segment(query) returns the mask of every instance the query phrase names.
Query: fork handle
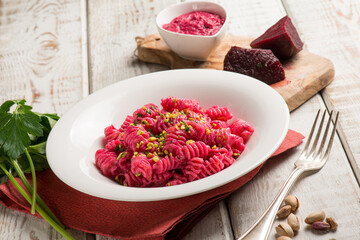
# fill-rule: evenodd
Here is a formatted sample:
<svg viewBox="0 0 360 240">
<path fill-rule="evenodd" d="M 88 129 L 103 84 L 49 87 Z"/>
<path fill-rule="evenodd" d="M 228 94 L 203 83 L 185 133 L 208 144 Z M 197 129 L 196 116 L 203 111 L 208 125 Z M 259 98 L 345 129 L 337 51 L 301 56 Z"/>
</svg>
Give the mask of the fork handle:
<svg viewBox="0 0 360 240">
<path fill-rule="evenodd" d="M 294 183 L 298 178 L 304 171 L 303 169 L 296 167 L 292 172 L 283 185 L 273 201 L 270 205 L 265 212 L 249 230 L 237 240 L 265 240 L 269 238 L 270 230 L 278 210 L 283 200 L 290 189 Z"/>
</svg>

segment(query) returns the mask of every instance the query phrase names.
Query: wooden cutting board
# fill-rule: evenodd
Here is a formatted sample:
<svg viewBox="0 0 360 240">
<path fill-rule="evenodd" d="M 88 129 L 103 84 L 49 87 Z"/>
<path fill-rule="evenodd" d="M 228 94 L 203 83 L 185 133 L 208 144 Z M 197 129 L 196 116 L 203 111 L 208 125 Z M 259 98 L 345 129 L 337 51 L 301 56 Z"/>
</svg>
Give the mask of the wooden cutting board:
<svg viewBox="0 0 360 240">
<path fill-rule="evenodd" d="M 271 86 L 283 97 L 287 104 L 290 112 L 295 109 L 329 84 L 334 79 L 334 64 L 328 59 L 303 50 L 292 58 L 282 62 L 285 71 L 286 79 Z M 180 57 L 170 49 L 158 34 L 143 37 L 137 37 L 137 55 L 140 60 L 146 62 L 159 64 L 167 66 L 172 69 L 193 68 L 214 69 L 223 70 L 223 59 L 231 46 L 237 46 L 250 48 L 250 43 L 253 39 L 247 37 L 243 37 L 230 35 L 226 36 L 205 62 L 187 60 Z"/>
</svg>

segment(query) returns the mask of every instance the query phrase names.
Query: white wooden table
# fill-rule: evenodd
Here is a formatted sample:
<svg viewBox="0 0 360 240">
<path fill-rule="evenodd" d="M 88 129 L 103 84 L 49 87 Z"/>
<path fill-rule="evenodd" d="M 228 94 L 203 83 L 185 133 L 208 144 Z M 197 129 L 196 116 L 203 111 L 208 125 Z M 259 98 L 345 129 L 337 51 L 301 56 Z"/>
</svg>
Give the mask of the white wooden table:
<svg viewBox="0 0 360 240">
<path fill-rule="evenodd" d="M 73 0 L 25 1 L 1 0 L 0 5 L 0 104 L 8 99 L 23 98 L 38 111 L 64 113 L 77 102 L 92 92 L 118 81 L 134 76 L 165 69 L 165 67 L 139 62 L 134 54 L 136 36 L 143 36 L 157 32 L 154 22 L 157 13 L 166 6 L 181 1 L 177 0 L 115 0 L 99 1 Z M 331 59 L 335 66 L 335 78 L 331 85 L 291 113 L 290 128 L 307 136 L 317 109 L 323 108 L 339 110 L 341 114 L 337 137 L 333 147 L 329 161 L 320 172 L 303 178 L 292 188 L 291 193 L 297 195 L 301 205 L 297 215 L 302 223 L 302 228 L 294 239 L 359 239 L 360 231 L 360 93 L 360 0 L 354 0 L 251 0 L 218 0 L 230 11 L 229 33 L 241 36 L 257 37 L 284 15 L 289 15 L 297 28 L 308 51 Z M 267 163 L 253 180 L 233 194 L 214 209 L 186 235 L 185 240 L 210 239 L 233 239 L 245 232 L 267 207 L 290 172 L 301 149 L 301 146 L 280 156 Z M 0 206 L 0 239 L 64 239 L 43 220 Z M 339 224 L 338 231 L 324 234 L 316 234 L 304 226 L 303 220 L 308 213 L 319 209 L 336 218 Z M 74 230 L 69 230 L 78 239 L 110 240 L 110 238 L 88 234 Z M 274 230 L 269 239 L 276 239 Z"/>
</svg>

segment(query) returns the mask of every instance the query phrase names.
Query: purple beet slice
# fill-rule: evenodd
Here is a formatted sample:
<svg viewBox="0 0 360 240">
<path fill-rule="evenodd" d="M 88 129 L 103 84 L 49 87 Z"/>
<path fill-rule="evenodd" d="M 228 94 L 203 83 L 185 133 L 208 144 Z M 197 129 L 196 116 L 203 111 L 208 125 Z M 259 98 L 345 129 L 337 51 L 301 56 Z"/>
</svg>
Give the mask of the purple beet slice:
<svg viewBox="0 0 360 240">
<path fill-rule="evenodd" d="M 285 79 L 285 73 L 281 63 L 272 52 L 271 50 L 259 49 L 249 49 L 233 46 L 226 55 L 224 59 L 224 70 L 229 71 L 235 72 L 247 75 L 253 77 L 262 81 L 270 85 Z"/>
<path fill-rule="evenodd" d="M 287 16 L 285 16 L 272 26 L 263 34 L 255 40 L 251 42 L 250 46 L 253 48 L 270 49 L 274 54 L 276 56 L 281 59 L 285 59 L 289 58 L 293 56 L 302 50 L 303 44 L 298 34 L 296 29 L 292 23 L 291 19 Z"/>
</svg>

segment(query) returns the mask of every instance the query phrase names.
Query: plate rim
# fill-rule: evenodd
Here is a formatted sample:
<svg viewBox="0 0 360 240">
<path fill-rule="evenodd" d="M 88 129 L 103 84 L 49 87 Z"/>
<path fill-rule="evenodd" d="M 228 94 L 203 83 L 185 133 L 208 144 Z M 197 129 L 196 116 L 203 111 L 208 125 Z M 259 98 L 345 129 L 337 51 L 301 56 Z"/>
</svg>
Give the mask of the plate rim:
<svg viewBox="0 0 360 240">
<path fill-rule="evenodd" d="M 274 89 L 262 82 L 245 75 L 220 70 L 206 69 L 179 69 L 177 70 L 167 70 L 140 75 L 116 82 L 90 94 L 75 104 L 63 115 L 50 133 L 48 140 L 48 146 L 46 150 L 50 167 L 56 176 L 67 185 L 79 191 L 93 196 L 111 200 L 121 201 L 138 202 L 156 201 L 173 199 L 178 198 L 185 197 L 214 189 L 237 179 L 245 175 L 266 161 L 276 150 L 280 145 L 284 139 L 288 130 L 290 115 L 287 104 L 280 94 Z M 272 148 L 268 150 L 261 160 L 257 161 L 251 165 L 239 175 L 230 177 L 225 181 L 213 183 L 210 178 L 216 174 L 199 180 L 184 184 L 173 186 L 150 188 L 132 188 L 139 192 L 136 196 L 144 194 L 148 197 L 120 196 L 115 197 L 102 193 L 95 193 L 88 189 L 84 189 L 78 186 L 74 186 L 69 180 L 65 179 L 55 166 L 53 161 L 48 158 L 52 158 L 51 147 L 54 141 L 53 135 L 58 131 L 59 126 L 61 127 L 63 119 L 70 113 L 75 110 L 88 101 L 95 98 L 102 93 L 111 90 L 116 85 L 125 85 L 131 83 L 131 81 L 145 79 L 149 76 L 178 74 L 181 72 L 187 74 L 201 73 L 212 74 L 210 71 L 223 72 L 221 73 L 229 74 L 237 78 L 241 78 L 250 79 L 257 82 L 256 84 L 265 86 L 277 96 L 282 104 L 281 108 L 286 109 L 288 113 L 284 116 L 285 125 L 276 143 Z M 204 186 L 196 190 L 183 190 L 190 184 Z M 164 192 L 168 192 L 172 193 L 171 196 L 163 197 Z M 209 182 L 213 184 L 207 186 Z M 129 191 L 127 189 L 123 191 Z"/>
</svg>

